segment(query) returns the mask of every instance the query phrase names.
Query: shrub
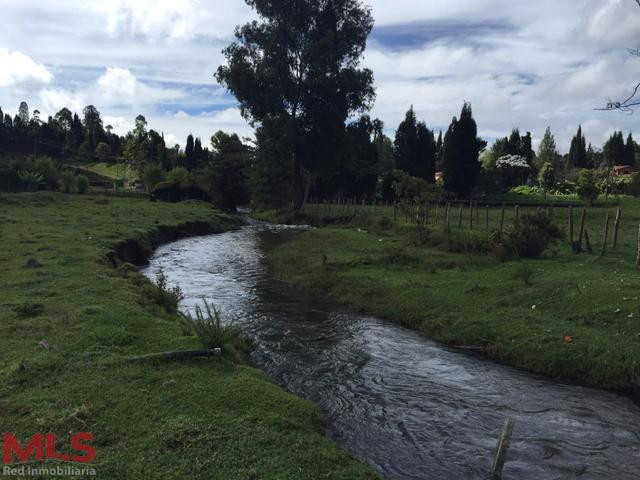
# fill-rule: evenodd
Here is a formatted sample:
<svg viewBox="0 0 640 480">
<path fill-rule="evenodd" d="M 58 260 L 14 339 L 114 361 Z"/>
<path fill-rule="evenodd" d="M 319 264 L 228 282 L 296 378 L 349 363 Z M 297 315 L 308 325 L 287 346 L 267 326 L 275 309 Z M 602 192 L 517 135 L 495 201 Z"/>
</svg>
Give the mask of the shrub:
<svg viewBox="0 0 640 480">
<path fill-rule="evenodd" d="M 189 326 L 197 335 L 204 349 L 216 349 L 234 348 L 243 342 L 241 331 L 238 327 L 232 324 L 224 324 L 219 313 L 215 307 L 204 301 L 204 311 L 200 306 L 196 306 L 195 315 L 180 313 L 181 320 L 183 326 Z"/>
<path fill-rule="evenodd" d="M 577 189 L 577 193 L 581 199 L 588 203 L 591 207 L 598 196 L 598 189 L 596 183 L 594 174 L 592 170 L 582 169 L 579 173 Z"/>
<path fill-rule="evenodd" d="M 628 184 L 627 189 L 627 193 L 632 196 L 636 197 L 640 196 L 640 172 L 633 174 L 629 183 Z"/>
<path fill-rule="evenodd" d="M 154 297 L 154 301 L 166 311 L 169 313 L 174 314 L 177 312 L 179 303 L 184 299 L 184 295 L 179 286 L 169 287 L 166 275 L 160 269 L 156 274 L 156 279 Z"/>
<path fill-rule="evenodd" d="M 534 259 L 540 258 L 554 240 L 562 238 L 562 232 L 554 225 L 549 217 L 544 213 L 540 212 L 532 215 L 525 215 L 515 222 L 513 226 L 504 233 L 494 232 L 490 237 L 490 243 L 493 254 L 504 260 L 509 259 L 525 258 Z"/>
<path fill-rule="evenodd" d="M 35 317 L 41 315 L 44 311 L 44 305 L 37 303 L 24 303 L 13 307 L 13 311 L 21 318 L 30 318 Z"/>
<path fill-rule="evenodd" d="M 75 179 L 75 189 L 77 193 L 82 194 L 86 193 L 88 191 L 89 187 L 89 182 L 88 178 L 84 175 L 78 175 Z"/>
<path fill-rule="evenodd" d="M 63 192 L 68 194 L 73 193 L 76 187 L 76 179 L 73 173 L 67 170 L 62 173 L 60 179 L 60 187 Z"/>
</svg>

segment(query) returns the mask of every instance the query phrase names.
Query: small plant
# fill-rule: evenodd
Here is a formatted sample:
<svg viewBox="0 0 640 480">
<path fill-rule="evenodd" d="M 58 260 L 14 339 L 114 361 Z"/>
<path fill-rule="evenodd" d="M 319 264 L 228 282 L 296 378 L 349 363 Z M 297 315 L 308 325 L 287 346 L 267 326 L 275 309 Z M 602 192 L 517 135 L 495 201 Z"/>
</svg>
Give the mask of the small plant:
<svg viewBox="0 0 640 480">
<path fill-rule="evenodd" d="M 233 346 L 243 340 L 240 329 L 232 324 L 224 324 L 219 313 L 213 304 L 210 304 L 204 301 L 204 310 L 198 305 L 195 310 L 195 316 L 189 313 L 180 313 L 181 321 L 183 329 L 188 326 L 197 335 L 204 349 L 226 348 L 225 346 Z"/>
<path fill-rule="evenodd" d="M 75 190 L 78 194 L 82 194 L 86 193 L 89 189 L 89 182 L 88 178 L 84 175 L 79 175 L 75 177 Z"/>
<path fill-rule="evenodd" d="M 61 174 L 60 179 L 60 187 L 63 193 L 69 194 L 75 191 L 76 184 L 76 180 L 72 171 L 66 170 Z"/>
<path fill-rule="evenodd" d="M 38 260 L 33 257 L 29 257 L 26 262 L 23 268 L 29 269 L 33 269 L 42 267 L 43 266 Z"/>
<path fill-rule="evenodd" d="M 41 315 L 44 311 L 44 305 L 36 303 L 24 303 L 13 307 L 14 312 L 21 318 L 32 318 Z"/>
<path fill-rule="evenodd" d="M 156 274 L 155 302 L 163 308 L 169 313 L 175 314 L 177 312 L 179 303 L 185 298 L 180 286 L 170 287 L 168 284 L 168 279 L 162 270 L 159 270 Z"/>
<path fill-rule="evenodd" d="M 526 258 L 531 259 L 538 259 L 551 244 L 555 240 L 562 238 L 562 233 L 546 214 L 542 212 L 530 215 L 524 215 L 521 219 L 517 220 L 513 226 L 504 233 L 496 231 L 490 235 L 490 245 L 493 252 L 496 256 L 503 260 Z"/>
<path fill-rule="evenodd" d="M 526 286 L 532 286 L 532 280 L 536 273 L 534 269 L 527 263 L 522 263 L 518 268 L 516 273 L 518 278 L 520 278 Z"/>
</svg>

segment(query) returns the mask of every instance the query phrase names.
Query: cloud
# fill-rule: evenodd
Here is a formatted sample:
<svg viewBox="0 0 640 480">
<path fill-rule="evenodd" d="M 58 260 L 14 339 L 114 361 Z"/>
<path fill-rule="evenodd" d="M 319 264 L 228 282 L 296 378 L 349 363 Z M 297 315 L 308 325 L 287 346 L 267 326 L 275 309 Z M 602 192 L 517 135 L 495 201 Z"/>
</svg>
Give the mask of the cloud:
<svg viewBox="0 0 640 480">
<path fill-rule="evenodd" d="M 104 74 L 99 77 L 96 83 L 98 90 L 98 96 L 102 104 L 109 105 L 146 105 L 169 100 L 177 100 L 185 96 L 184 92 L 177 89 L 169 88 L 166 89 L 154 87 L 139 81 L 128 69 L 113 67 L 109 67 Z"/>
<path fill-rule="evenodd" d="M 0 87 L 6 87 L 28 89 L 38 88 L 49 83 L 53 80 L 53 76 L 44 65 L 36 62 L 28 56 L 18 51 L 11 51 L 7 48 L 0 48 Z"/>
<path fill-rule="evenodd" d="M 513 126 L 533 133 L 535 141 L 541 138 L 547 125 L 551 125 L 561 149 L 566 149 L 579 123 L 584 123 L 589 140 L 598 143 L 614 128 L 637 131 L 637 117 L 593 111 L 610 97 L 615 99 L 627 96 L 640 78 L 640 58 L 630 56 L 626 49 L 640 46 L 640 8 L 631 0 L 539 0 L 535 2 L 504 0 L 401 0 L 365 0 L 372 8 L 376 24 L 365 55 L 365 64 L 374 70 L 378 95 L 372 114 L 383 119 L 391 135 L 411 103 L 430 127 L 446 129 L 453 115 L 458 115 L 463 101 L 471 101 L 481 134 L 488 139 L 507 134 Z M 4 27 L 0 32 L 0 55 L 18 51 L 32 62 L 41 73 L 11 88 L 0 88 L 0 105 L 16 105 L 24 98 L 33 106 L 52 112 L 65 105 L 79 111 L 87 104 L 94 104 L 106 116 L 133 120 L 139 112 L 147 116 L 150 127 L 181 140 L 190 132 L 207 139 L 218 128 L 249 134 L 251 130 L 238 113 L 235 99 L 214 83 L 213 72 L 223 60 L 221 52 L 233 36 L 234 27 L 256 17 L 244 1 L 218 2 L 211 0 L 67 0 L 63 2 L 7 2 L 3 5 Z M 7 81 L 10 69 L 0 68 L 0 82 L 17 82 L 13 77 Z"/>
<path fill-rule="evenodd" d="M 224 5 L 218 2 L 206 2 L 198 0 L 102 0 L 94 3 L 93 8 L 105 16 L 107 31 L 112 35 L 126 34 L 131 35 L 139 34 L 153 40 L 168 39 L 172 41 L 188 41 L 200 36 L 216 38 L 223 38 L 231 36 L 232 32 L 229 27 L 247 20 L 253 16 L 251 10 L 242 1 L 228 2 Z"/>
</svg>

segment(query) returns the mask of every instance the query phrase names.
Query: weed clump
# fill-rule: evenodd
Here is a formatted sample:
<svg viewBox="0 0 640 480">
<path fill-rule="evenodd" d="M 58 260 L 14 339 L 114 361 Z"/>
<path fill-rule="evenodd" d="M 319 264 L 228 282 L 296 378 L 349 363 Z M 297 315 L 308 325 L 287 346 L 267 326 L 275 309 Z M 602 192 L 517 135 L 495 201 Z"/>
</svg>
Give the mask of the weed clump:
<svg viewBox="0 0 640 480">
<path fill-rule="evenodd" d="M 530 259 L 539 259 L 554 241 L 562 238 L 562 233 L 558 227 L 552 223 L 550 217 L 541 212 L 530 215 L 525 215 L 520 219 L 515 222 L 513 226 L 503 233 L 495 231 L 491 234 L 489 242 L 493 253 L 499 258 L 503 260 L 519 259 L 523 258 Z"/>
<path fill-rule="evenodd" d="M 231 323 L 223 323 L 221 316 L 215 306 L 204 301 L 204 309 L 198 305 L 195 309 L 195 315 L 188 313 L 180 313 L 180 320 L 183 333 L 188 331 L 196 334 L 204 349 L 214 349 L 219 348 L 228 353 L 235 355 L 238 350 L 247 352 L 253 349 L 252 342 L 243 335 L 239 327 Z"/>
<path fill-rule="evenodd" d="M 22 303 L 24 304 L 14 305 L 13 310 L 20 318 L 31 318 L 36 317 L 40 315 L 44 312 L 44 305 L 37 303 Z"/>
<path fill-rule="evenodd" d="M 38 260 L 33 257 L 30 257 L 26 262 L 23 268 L 27 269 L 31 269 L 40 268 L 43 266 Z"/>
<path fill-rule="evenodd" d="M 153 291 L 153 300 L 168 313 L 173 314 L 177 313 L 179 303 L 185 298 L 180 286 L 170 287 L 168 284 L 168 280 L 165 274 L 160 269 L 156 274 L 155 287 Z"/>
</svg>

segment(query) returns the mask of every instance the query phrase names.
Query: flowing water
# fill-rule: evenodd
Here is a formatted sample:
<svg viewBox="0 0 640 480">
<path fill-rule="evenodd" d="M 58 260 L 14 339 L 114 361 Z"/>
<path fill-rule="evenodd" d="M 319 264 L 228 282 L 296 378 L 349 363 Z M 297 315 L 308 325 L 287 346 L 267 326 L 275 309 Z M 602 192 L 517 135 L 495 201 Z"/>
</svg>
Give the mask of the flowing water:
<svg viewBox="0 0 640 480">
<path fill-rule="evenodd" d="M 265 264 L 262 247 L 300 233 L 298 229 L 253 222 L 240 230 L 213 236 L 187 239 L 159 248 L 144 271 L 150 278 L 161 268 L 173 285 L 179 285 L 187 296 L 180 308 L 190 310 L 205 297 L 257 339 L 256 364 L 287 389 L 320 405 L 329 420 L 329 435 L 352 454 L 373 466 L 389 479 L 485 479 L 494 454 L 497 438 L 507 416 L 513 418 L 516 423 L 504 473 L 505 479 L 532 480 L 561 479 L 591 479 L 636 480 L 640 478 L 640 409 L 630 399 L 611 393 L 552 382 L 535 375 L 446 348 L 394 324 L 350 312 L 320 298 L 308 296 L 272 279 Z"/>
</svg>

